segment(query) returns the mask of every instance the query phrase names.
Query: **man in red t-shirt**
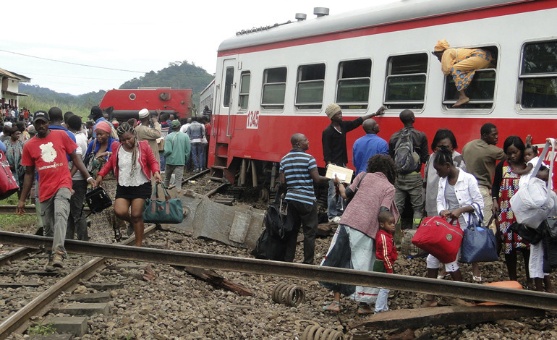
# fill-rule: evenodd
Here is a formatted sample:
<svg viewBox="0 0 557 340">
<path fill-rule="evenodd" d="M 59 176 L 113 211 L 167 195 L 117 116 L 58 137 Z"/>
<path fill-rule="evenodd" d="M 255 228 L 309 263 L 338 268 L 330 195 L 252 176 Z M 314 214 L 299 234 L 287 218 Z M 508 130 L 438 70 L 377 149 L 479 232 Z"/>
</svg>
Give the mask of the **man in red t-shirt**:
<svg viewBox="0 0 557 340">
<path fill-rule="evenodd" d="M 37 111 L 34 116 L 33 124 L 37 132 L 36 136 L 30 139 L 24 144 L 21 162 L 26 168 L 22 192 L 15 212 L 23 215 L 25 203 L 33 182 L 35 170 L 37 170 L 39 179 L 39 197 L 42 220 L 45 236 L 53 237 L 52 253 L 53 253 L 51 266 L 63 268 L 63 260 L 66 256 L 64 242 L 69 214 L 72 180 L 66 155 L 70 156 L 73 163 L 92 186 L 96 182 L 89 174 L 81 159 L 76 153 L 77 146 L 64 131 L 52 131 L 48 128 L 49 124 L 49 114 L 43 111 Z"/>
</svg>

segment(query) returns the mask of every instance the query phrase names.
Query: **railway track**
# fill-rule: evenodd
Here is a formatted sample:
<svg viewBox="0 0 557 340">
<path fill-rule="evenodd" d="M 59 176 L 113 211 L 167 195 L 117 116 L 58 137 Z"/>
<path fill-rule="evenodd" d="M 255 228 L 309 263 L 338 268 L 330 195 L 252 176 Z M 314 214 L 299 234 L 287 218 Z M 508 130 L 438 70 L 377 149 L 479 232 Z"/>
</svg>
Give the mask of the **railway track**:
<svg viewBox="0 0 557 340">
<path fill-rule="evenodd" d="M 90 259 L 78 267 L 71 268 L 71 272 L 61 278 L 58 277 L 63 273 L 58 272 L 46 276 L 51 276 L 54 278 L 40 284 L 32 284 L 29 286 L 36 286 L 36 296 L 24 306 L 16 312 L 11 315 L 0 324 L 0 339 L 4 339 L 14 332 L 22 333 L 29 324 L 29 319 L 45 314 L 46 306 L 52 303 L 60 294 L 97 273 L 106 267 L 105 264 L 106 257 L 101 256 Z M 22 247 L 14 248 L 5 253 L 0 256 L 0 266 L 4 266 L 16 264 L 20 261 L 24 261 L 37 255 L 38 258 L 46 259 L 44 252 L 52 242 L 52 238 L 43 238 L 44 244 L 38 248 L 30 247 Z M 191 175 L 183 181 L 182 185 L 186 185 L 193 181 L 198 180 L 208 173 L 209 170 Z M 18 269 L 17 270 L 5 272 L 6 275 L 21 273 L 25 275 L 31 275 L 36 274 L 41 275 L 40 271 L 33 270 L 29 271 Z M 14 214 L 16 209 L 16 205 L 5 205 L 0 207 L 0 214 Z M 223 183 L 210 190 L 206 195 L 210 196 L 220 191 L 226 184 Z M 35 205 L 26 206 L 26 214 L 31 214 L 35 213 Z M 153 225 L 145 229 L 145 236 L 147 236 L 155 231 L 155 226 Z M 121 243 L 124 245 L 129 244 L 133 244 L 134 240 L 133 236 Z M 8 240 L 0 237 L 1 242 L 6 246 L 12 246 Z M 12 284 L 0 282 L 4 287 L 8 287 Z M 69 251 L 72 257 L 79 253 Z M 40 292 L 41 287 L 51 287 L 47 289 Z M 86 245 L 89 242 L 78 242 Z M 66 266 L 71 267 L 71 263 Z"/>
<path fill-rule="evenodd" d="M 120 282 L 127 288 L 110 292 L 118 297 L 111 309 L 111 315 L 89 318 L 88 334 L 94 338 L 137 338 L 174 337 L 180 334 L 194 334 L 200 338 L 299 338 L 304 330 L 295 326 L 309 322 L 333 329 L 346 317 L 353 319 L 354 314 L 336 316 L 320 313 L 323 300 L 329 299 L 323 289 L 318 288 L 317 281 L 346 282 L 379 285 L 392 288 L 396 296 L 415 296 L 417 292 L 432 293 L 484 301 L 488 300 L 520 306 L 555 311 L 555 297 L 549 294 L 526 291 L 513 291 L 471 284 L 422 278 L 418 273 L 408 274 L 415 276 L 387 275 L 289 263 L 255 260 L 250 258 L 247 251 L 231 247 L 224 252 L 223 247 L 216 242 L 193 239 L 186 234 L 176 233 L 174 227 L 170 232 L 152 234 L 153 239 L 143 248 L 139 248 L 95 242 L 67 241 L 66 246 L 70 254 L 88 259 L 83 265 L 91 261 L 93 256 L 104 258 L 112 274 L 97 271 L 93 279 L 97 282 L 128 279 Z M 227 272 L 227 277 L 254 290 L 256 298 L 234 298 L 234 294 L 206 288 L 208 284 L 197 281 L 180 269 L 185 267 L 210 268 Z M 307 301 L 295 310 L 279 304 L 269 303 L 272 290 L 278 281 L 294 283 L 305 290 Z M 23 245 L 32 257 L 41 244 L 50 244 L 50 240 L 39 236 L 0 233 L 0 242 L 4 244 L 3 251 L 14 245 Z M 155 282 L 147 282 L 129 276 L 137 268 L 145 267 L 141 262 L 153 263 L 159 277 Z M 171 325 L 160 321 L 155 323 L 166 325 L 167 333 L 158 328 L 150 331 L 156 320 L 174 320 Z M 69 290 L 52 304 L 61 304 L 74 294 Z M 199 176 L 192 180 L 197 182 L 199 192 L 205 187 L 204 176 Z M 32 318 L 34 324 L 45 321 L 41 311 Z M 322 249 L 326 250 L 330 240 L 317 240 Z M 392 309 L 413 307 L 397 305 L 398 298 L 393 298 Z M 154 292 L 158 292 L 154 300 L 141 302 Z M 0 257 L 0 263 L 13 263 L 17 261 Z M 168 309 L 176 308 L 181 312 L 168 315 Z M 13 332 L 21 332 L 26 327 L 24 323 Z M 446 335 L 453 333 L 455 328 L 447 327 Z M 138 319 L 137 323 L 129 324 L 128 318 Z M 175 307 L 169 306 L 169 301 L 176 301 Z M 255 319 L 251 319 L 251 311 L 257 315 Z M 178 327 L 181 322 L 185 322 L 187 326 Z M 122 267 L 129 269 L 111 269 Z M 261 330 L 254 324 L 260 324 Z M 498 334 L 507 334 L 500 330 Z M 177 290 L 182 285 L 184 290 Z M 278 317 L 277 322 L 271 322 Z"/>
<path fill-rule="evenodd" d="M 91 276 L 102 268 L 105 263 L 106 257 L 95 257 L 77 268 L 34 298 L 22 308 L 5 320 L 0 325 L 0 339 L 5 339 L 15 331 L 23 331 L 32 317 L 40 315 L 42 310 L 59 296 L 59 294 Z M 21 248 L 4 255 L 1 260 L 8 261 L 14 261 L 18 260 L 22 257 L 22 253 L 28 252 L 34 248 L 27 247 Z M 43 249 L 46 244 L 51 244 L 52 238 L 42 237 L 44 244 L 34 249 Z M 144 230 L 146 236 L 155 231 L 156 226 L 152 225 Z M 121 244 L 133 244 L 135 237 L 130 237 Z M 88 243 L 82 241 L 78 243 Z"/>
<path fill-rule="evenodd" d="M 132 248 L 120 245 L 109 245 L 68 240 L 65 246 L 69 252 L 92 256 L 109 257 L 118 259 L 150 262 L 178 266 L 187 266 L 265 275 L 275 275 L 292 278 L 382 287 L 399 290 L 484 301 L 488 301 L 511 305 L 541 309 L 552 311 L 557 311 L 557 294 L 550 294 L 532 291 L 506 289 L 468 283 L 409 276 L 359 271 L 329 267 L 261 260 L 217 255 L 144 248 Z M 51 239 L 40 236 L 27 235 L 5 232 L 0 232 L 0 238 L 8 243 L 38 249 Z"/>
</svg>

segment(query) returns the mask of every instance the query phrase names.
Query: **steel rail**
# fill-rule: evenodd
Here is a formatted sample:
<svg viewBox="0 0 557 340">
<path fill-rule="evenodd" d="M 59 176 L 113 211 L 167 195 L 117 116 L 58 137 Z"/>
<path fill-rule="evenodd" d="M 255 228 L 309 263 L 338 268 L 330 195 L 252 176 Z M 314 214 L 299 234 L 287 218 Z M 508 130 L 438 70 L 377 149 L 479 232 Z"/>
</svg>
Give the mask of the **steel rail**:
<svg viewBox="0 0 557 340">
<path fill-rule="evenodd" d="M 13 261 L 15 261 L 21 259 L 25 257 L 32 252 L 36 250 L 24 247 L 18 247 L 0 256 L 0 266 L 5 265 Z"/>
<path fill-rule="evenodd" d="M 0 205 L 0 214 L 16 214 L 16 210 L 17 206 L 15 205 Z M 24 207 L 25 213 L 26 214 L 35 214 L 36 212 L 36 206 L 34 205 L 27 205 Z M 89 211 L 89 207 L 84 205 L 83 210 L 85 211 Z"/>
<path fill-rule="evenodd" d="M 188 181 L 193 180 L 199 177 L 201 177 L 210 171 L 211 170 L 207 169 L 202 171 L 201 171 L 190 176 L 189 177 L 182 180 L 182 185 L 186 184 Z"/>
<path fill-rule="evenodd" d="M 0 324 L 0 340 L 6 339 L 12 332 L 16 331 L 26 325 L 30 318 L 37 315 L 62 292 L 76 284 L 85 277 L 93 274 L 103 266 L 107 257 L 95 257 L 72 272 L 35 298 L 18 311 L 10 316 L 10 317 Z M 52 238 L 38 236 L 41 240 L 42 246 L 46 246 L 45 242 L 52 244 Z M 152 225 L 145 229 L 144 236 L 156 230 L 156 225 Z M 123 244 L 133 244 L 135 237 L 133 236 L 121 243 Z M 73 251 L 66 247 L 66 250 L 72 253 L 79 253 Z M 0 239 L 5 242 L 4 236 L 0 236 Z M 83 241 L 77 241 L 80 243 L 88 243 Z M 18 233 L 9 233 L 13 235 Z M 65 243 L 70 242 L 67 239 Z M 87 256 L 92 254 L 83 254 Z M 36 247 L 28 247 L 31 248 L 38 248 Z M 25 248 L 17 248 L 20 249 L 27 249 Z"/>
<path fill-rule="evenodd" d="M 129 260 L 142 261 L 172 265 L 224 270 L 255 274 L 272 275 L 317 281 L 335 282 L 356 285 L 381 287 L 418 293 L 425 293 L 483 301 L 491 301 L 511 305 L 557 311 L 557 294 L 520 290 L 507 289 L 475 284 L 392 274 L 360 271 L 329 267 L 243 258 L 229 256 L 205 254 L 116 245 L 110 245 L 88 242 L 68 240 L 65 244 L 67 250 L 76 253 Z M 0 232 L 0 238 L 1 242 L 23 245 L 29 247 L 39 247 L 51 242 L 50 238 L 6 232 Z"/>
</svg>

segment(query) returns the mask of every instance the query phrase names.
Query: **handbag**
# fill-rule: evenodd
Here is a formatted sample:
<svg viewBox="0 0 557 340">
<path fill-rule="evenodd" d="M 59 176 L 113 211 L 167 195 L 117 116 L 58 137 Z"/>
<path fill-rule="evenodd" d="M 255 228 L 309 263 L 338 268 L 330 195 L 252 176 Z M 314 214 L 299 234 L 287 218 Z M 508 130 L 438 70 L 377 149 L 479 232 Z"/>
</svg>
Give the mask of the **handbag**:
<svg viewBox="0 0 557 340">
<path fill-rule="evenodd" d="M 331 245 L 324 259 L 321 264 L 321 266 L 333 267 L 340 268 L 353 269 L 351 258 L 351 250 L 349 237 L 345 227 L 339 226 L 331 243 Z M 355 287 L 354 285 L 339 283 L 335 283 L 320 281 L 319 284 L 329 290 L 340 293 L 346 296 L 352 295 L 355 291 Z"/>
<path fill-rule="evenodd" d="M 101 211 L 112 206 L 112 201 L 110 197 L 103 187 L 98 186 L 98 187 L 93 189 L 86 192 L 85 197 L 85 201 L 90 210 L 89 215 L 101 212 Z"/>
<path fill-rule="evenodd" d="M 153 188 L 151 198 L 146 200 L 145 207 L 143 214 L 143 220 L 147 223 L 156 223 L 177 224 L 182 222 L 184 217 L 184 212 L 181 200 L 177 198 L 170 198 L 170 195 L 165 187 L 161 184 L 157 184 Z M 162 200 L 157 200 L 158 188 L 159 185 L 161 185 L 166 199 Z"/>
<path fill-rule="evenodd" d="M 488 227 L 482 226 L 483 216 L 480 209 L 476 209 L 477 214 L 479 214 L 479 218 L 474 222 L 472 222 L 473 218 L 471 212 L 468 225 L 464 232 L 461 248 L 461 254 L 460 261 L 465 263 L 484 262 L 492 262 L 498 260 L 497 243 L 494 233 Z M 494 217 L 493 215 L 488 224 L 489 225 Z"/>
<path fill-rule="evenodd" d="M 358 190 L 361 183 L 365 177 L 367 173 L 364 173 L 364 174 L 360 179 L 357 184 L 353 193 L 351 197 L 347 198 L 346 201 L 345 208 L 350 203 L 355 196 Z"/>
<path fill-rule="evenodd" d="M 521 223 L 515 222 L 509 226 L 510 230 L 516 233 L 525 241 L 531 244 L 537 244 L 542 240 L 543 236 L 541 230 L 531 228 Z"/>
<path fill-rule="evenodd" d="M 0 199 L 5 199 L 13 194 L 18 191 L 19 187 L 16 180 L 11 171 L 9 163 L 4 152 L 0 150 L 0 163 L 1 167 L 0 174 Z"/>
<path fill-rule="evenodd" d="M 415 234 L 412 239 L 413 244 L 439 259 L 443 263 L 449 263 L 455 261 L 462 242 L 463 232 L 458 225 L 454 225 L 443 218 L 439 216 L 432 216 L 423 218 Z"/>
</svg>

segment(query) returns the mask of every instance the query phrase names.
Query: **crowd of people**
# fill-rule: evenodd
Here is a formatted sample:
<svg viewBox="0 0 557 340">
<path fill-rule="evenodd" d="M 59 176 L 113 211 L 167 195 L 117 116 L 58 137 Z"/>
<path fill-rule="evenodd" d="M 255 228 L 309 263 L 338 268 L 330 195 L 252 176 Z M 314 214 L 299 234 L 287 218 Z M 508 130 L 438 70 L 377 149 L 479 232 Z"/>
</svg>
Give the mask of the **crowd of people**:
<svg viewBox="0 0 557 340">
<path fill-rule="evenodd" d="M 291 137 L 292 150 L 280 161 L 280 177 L 282 185 L 286 190 L 287 214 L 288 228 L 293 227 L 288 239 L 288 253 L 284 261 L 292 261 L 297 233 L 301 229 L 304 235 L 304 263 L 314 263 L 314 243 L 317 224 L 317 214 L 314 184 L 329 182 L 327 213 L 330 222 L 338 225 L 328 251 L 320 265 L 392 273 L 398 255 L 394 239 L 395 227 L 401 228 L 399 218 L 408 203 L 412 209 L 412 228 L 416 230 L 425 216 L 440 216 L 463 230 L 474 221 L 486 224 L 493 215 L 499 228 L 497 235 L 501 243 L 510 280 L 517 280 L 517 252 L 522 253 L 525 264 L 525 286 L 530 289 L 553 292 L 547 266 L 543 266 L 543 251 L 523 240 L 510 226 L 517 223 L 509 203 L 510 199 L 519 189 L 521 179 L 530 176 L 538 149 L 531 145 L 531 137 L 525 144 L 519 136 L 507 136 L 502 149 L 498 147 L 498 129 L 493 123 L 485 123 L 481 128 L 479 138 L 468 142 L 459 154 L 456 137 L 452 131 L 442 128 L 437 131 L 430 146 L 426 135 L 413 127 L 416 119 L 412 110 L 403 110 L 399 116 L 402 127 L 387 140 L 379 136 L 379 122 L 371 117 L 382 115 L 384 107 L 375 113 L 349 121 L 343 121 L 341 106 L 332 103 L 324 110 L 331 123 L 322 133 L 323 155 L 326 164 L 346 167 L 348 162 L 346 134 L 362 125 L 365 135 L 354 142 L 352 150 L 356 177 L 346 183 L 337 177 L 331 178 L 321 177 L 317 171 L 314 157 L 308 153 L 309 142 L 305 136 L 298 133 Z M 323 308 L 328 311 L 339 312 L 341 295 L 351 296 L 358 304 L 358 314 L 378 313 L 388 310 L 388 290 L 377 287 L 354 287 L 323 282 L 323 286 L 333 291 L 333 301 Z M 446 274 L 456 281 L 462 281 L 463 277 L 457 260 L 450 263 L 444 263 L 430 254 L 426 260 L 427 278 L 444 278 Z M 471 263 L 472 282 L 484 282 L 479 263 Z M 423 306 L 433 306 L 437 304 L 435 295 L 426 295 Z M 465 300 L 455 299 L 457 303 L 467 304 Z M 534 258 L 529 249 L 536 249 Z"/>
<path fill-rule="evenodd" d="M 121 229 L 127 228 L 127 235 L 135 234 L 135 246 L 142 246 L 144 225 L 142 216 L 146 199 L 151 197 L 154 185 L 176 186 L 179 194 L 185 165 L 193 163 L 194 171 L 206 170 L 206 149 L 210 131 L 210 124 L 206 116 L 189 118 L 182 122 L 176 119 L 170 113 L 151 112 L 147 109 L 140 110 L 135 118 L 122 122 L 117 120 L 109 121 L 107 113 L 95 105 L 91 109 L 88 121 L 84 123 L 81 117 L 70 112 L 63 113 L 59 107 L 26 115 L 3 116 L 1 121 L 0 148 L 5 154 L 11 170 L 19 185 L 17 211 L 21 215 L 29 198 L 36 205 L 38 224 L 45 236 L 53 237 L 52 248 L 46 270 L 62 269 L 64 260 L 67 256 L 64 246 L 65 239 L 89 240 L 86 217 L 83 208 L 87 191 L 101 185 L 114 200 L 113 206 L 102 211 L 108 225 L 113 227 L 116 240 L 122 239 Z"/>
</svg>

